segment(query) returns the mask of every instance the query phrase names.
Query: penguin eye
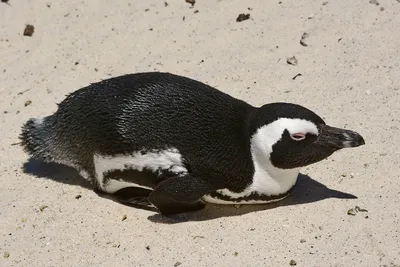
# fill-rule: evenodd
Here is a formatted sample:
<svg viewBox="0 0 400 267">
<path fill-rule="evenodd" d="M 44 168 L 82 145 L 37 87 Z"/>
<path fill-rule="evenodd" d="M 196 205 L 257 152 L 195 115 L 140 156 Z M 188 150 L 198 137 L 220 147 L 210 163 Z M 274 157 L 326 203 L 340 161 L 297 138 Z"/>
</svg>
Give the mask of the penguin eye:
<svg viewBox="0 0 400 267">
<path fill-rule="evenodd" d="M 303 133 L 295 133 L 289 136 L 291 137 L 291 138 L 296 141 L 300 141 L 305 139 L 306 135 Z"/>
</svg>

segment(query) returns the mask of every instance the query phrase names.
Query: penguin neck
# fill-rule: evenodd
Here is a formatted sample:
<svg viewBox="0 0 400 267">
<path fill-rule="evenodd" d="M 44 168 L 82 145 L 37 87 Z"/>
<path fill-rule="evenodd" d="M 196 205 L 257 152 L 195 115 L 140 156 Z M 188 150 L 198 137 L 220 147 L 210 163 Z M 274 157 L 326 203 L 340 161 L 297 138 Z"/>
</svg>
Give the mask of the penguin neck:
<svg viewBox="0 0 400 267">
<path fill-rule="evenodd" d="M 270 159 L 270 153 L 272 152 L 272 148 L 268 139 L 275 137 L 269 135 L 267 127 L 262 127 L 256 131 L 251 138 L 251 147 L 250 147 L 254 170 L 252 183 L 248 189 L 257 192 L 268 195 L 279 195 L 288 192 L 296 183 L 300 168 L 288 169 L 281 169 L 274 166 L 273 165 Z"/>
</svg>

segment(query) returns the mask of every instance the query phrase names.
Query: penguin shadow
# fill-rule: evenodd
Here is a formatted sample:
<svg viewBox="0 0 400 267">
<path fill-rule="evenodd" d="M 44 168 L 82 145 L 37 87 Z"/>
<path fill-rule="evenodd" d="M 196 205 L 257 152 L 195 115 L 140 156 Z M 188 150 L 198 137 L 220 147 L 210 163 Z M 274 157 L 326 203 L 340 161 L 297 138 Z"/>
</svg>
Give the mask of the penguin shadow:
<svg viewBox="0 0 400 267">
<path fill-rule="evenodd" d="M 48 163 L 41 161 L 33 159 L 29 159 L 28 161 L 24 163 L 22 168 L 23 172 L 34 176 L 38 178 L 43 178 L 70 185 L 80 186 L 86 189 L 93 190 L 93 186 L 89 182 L 79 175 L 79 173 L 74 169 L 70 167 L 61 164 L 55 163 Z"/>
<path fill-rule="evenodd" d="M 209 204 L 203 209 L 199 211 L 167 216 L 159 214 L 156 209 L 151 207 L 145 208 L 141 206 L 130 205 L 130 207 L 154 212 L 154 214 L 148 216 L 148 220 L 155 223 L 169 224 L 173 224 L 194 221 L 206 221 L 224 217 L 239 216 L 250 213 L 265 211 L 280 207 L 305 204 L 316 202 L 331 198 L 344 199 L 357 199 L 357 197 L 351 194 L 332 189 L 304 174 L 299 174 L 297 182 L 290 195 L 285 199 L 277 202 L 266 204 L 246 205 L 242 205 L 238 208 L 233 205 L 219 205 Z M 94 190 L 93 186 L 78 173 L 75 169 L 61 164 L 53 163 L 47 163 L 37 160 L 31 159 L 23 164 L 23 171 L 38 178 L 43 178 L 70 185 L 79 186 L 89 190 Z M 100 192 L 94 191 L 98 196 L 115 201 L 122 205 L 113 196 Z"/>
<path fill-rule="evenodd" d="M 171 224 L 193 221 L 204 221 L 216 219 L 223 217 L 239 216 L 250 213 L 265 211 L 275 208 L 296 205 L 307 204 L 331 198 L 344 199 L 356 199 L 358 198 L 354 195 L 329 188 L 323 184 L 313 179 L 309 175 L 299 174 L 299 176 L 296 184 L 290 195 L 286 198 L 277 202 L 266 204 L 246 205 L 242 205 L 239 207 L 232 205 L 223 205 L 207 204 L 206 208 L 196 212 L 180 214 L 166 217 L 159 214 L 155 214 L 148 217 L 148 220 L 156 223 Z"/>
</svg>

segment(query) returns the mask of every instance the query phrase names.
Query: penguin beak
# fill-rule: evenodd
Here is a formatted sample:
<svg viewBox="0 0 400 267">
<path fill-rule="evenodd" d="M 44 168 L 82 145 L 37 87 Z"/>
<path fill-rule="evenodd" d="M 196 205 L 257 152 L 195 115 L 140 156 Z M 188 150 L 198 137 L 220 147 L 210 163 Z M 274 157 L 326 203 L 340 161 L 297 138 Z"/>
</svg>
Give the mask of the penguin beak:
<svg viewBox="0 0 400 267">
<path fill-rule="evenodd" d="M 356 147 L 366 144 L 362 136 L 356 132 L 349 130 L 338 128 L 333 127 L 326 125 L 320 125 L 320 134 L 318 138 L 315 143 L 321 145 L 331 147 L 337 150 L 344 148 Z"/>
</svg>

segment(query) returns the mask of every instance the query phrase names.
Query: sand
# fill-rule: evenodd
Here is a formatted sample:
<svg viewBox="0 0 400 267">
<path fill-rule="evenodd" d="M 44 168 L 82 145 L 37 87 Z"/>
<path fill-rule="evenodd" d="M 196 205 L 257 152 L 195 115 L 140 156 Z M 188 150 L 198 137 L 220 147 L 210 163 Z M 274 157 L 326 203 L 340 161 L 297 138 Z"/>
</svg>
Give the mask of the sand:
<svg viewBox="0 0 400 267">
<path fill-rule="evenodd" d="M 299 266 L 400 266 L 400 166 L 399 162 L 400 60 L 400 4 L 398 0 L 379 0 L 379 5 L 364 1 L 296 1 L 290 0 L 276 1 L 197 1 L 193 7 L 184 1 L 120 1 L 42 1 L 11 1 L 0 4 L 0 219 L 0 266 L 263 266 L 289 266 L 292 260 Z M 152 70 L 172 72 L 197 79 L 257 106 L 270 102 L 283 101 L 298 103 L 318 112 L 330 125 L 356 130 L 364 136 L 367 145 L 358 148 L 339 151 L 328 159 L 303 169 L 293 196 L 279 204 L 245 207 L 208 206 L 204 211 L 166 219 L 153 212 L 127 207 L 97 195 L 75 171 L 65 167 L 32 162 L 16 143 L 22 123 L 29 118 L 51 114 L 66 94 L 96 81 L 127 73 Z M 35 26 L 32 36 L 22 35 L 27 24 Z M 250 14 L 250 19 L 236 22 L 240 13 Z M 357 207 L 368 210 L 348 215 L 348 210 Z M 297 58 L 297 65 L 287 64 L 287 57 Z M 310 35 L 303 40 L 307 47 L 299 43 L 304 32 Z"/>
</svg>

